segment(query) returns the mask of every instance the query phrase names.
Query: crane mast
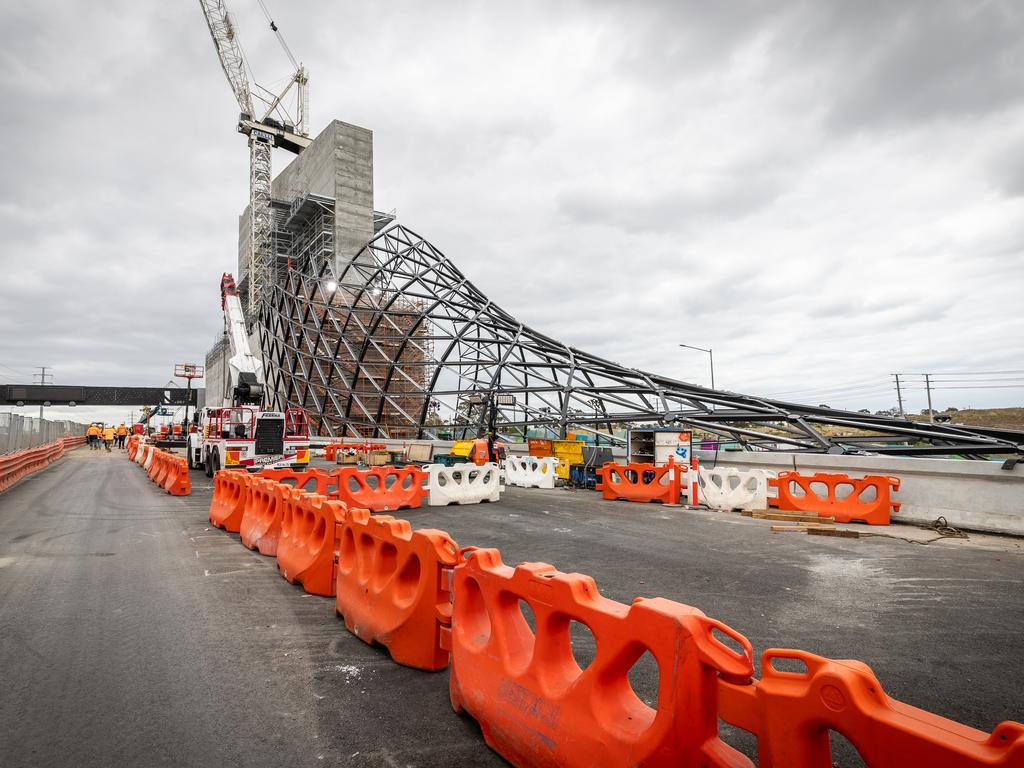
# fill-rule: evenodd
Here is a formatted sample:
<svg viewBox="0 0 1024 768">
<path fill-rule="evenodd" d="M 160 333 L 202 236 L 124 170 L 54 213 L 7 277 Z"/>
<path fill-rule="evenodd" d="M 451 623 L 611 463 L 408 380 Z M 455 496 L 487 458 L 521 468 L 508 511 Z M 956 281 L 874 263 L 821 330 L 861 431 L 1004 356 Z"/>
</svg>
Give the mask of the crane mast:
<svg viewBox="0 0 1024 768">
<path fill-rule="evenodd" d="M 309 144 L 308 74 L 304 67 L 296 62 L 273 20 L 266 14 L 271 27 L 296 71 L 281 92 L 268 98 L 268 89 L 253 90 L 247 74 L 249 68 L 239 41 L 237 29 L 223 0 L 199 0 L 223 70 L 240 109 L 237 130 L 248 138 L 250 156 L 248 257 L 243 265 L 248 298 L 247 307 L 251 317 L 258 313 L 261 301 L 267 296 L 275 280 L 272 240 L 271 182 L 272 178 L 272 148 L 281 147 L 297 154 Z M 284 100 L 295 86 L 295 119 L 284 108 Z M 254 97 L 266 107 L 261 117 L 256 114 Z"/>
</svg>

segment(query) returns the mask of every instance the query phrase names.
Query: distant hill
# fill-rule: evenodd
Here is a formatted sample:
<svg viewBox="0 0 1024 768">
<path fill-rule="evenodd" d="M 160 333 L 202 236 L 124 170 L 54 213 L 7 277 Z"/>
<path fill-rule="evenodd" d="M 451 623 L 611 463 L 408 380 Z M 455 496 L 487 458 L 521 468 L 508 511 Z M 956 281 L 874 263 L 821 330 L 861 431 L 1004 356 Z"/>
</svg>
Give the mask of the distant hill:
<svg viewBox="0 0 1024 768">
<path fill-rule="evenodd" d="M 1024 407 L 1014 407 L 1010 408 L 978 409 L 970 409 L 936 412 L 936 416 L 949 416 L 951 425 L 956 423 L 973 426 L 1004 428 L 1024 431 Z M 928 415 L 910 415 L 907 417 L 915 421 L 928 422 Z"/>
</svg>

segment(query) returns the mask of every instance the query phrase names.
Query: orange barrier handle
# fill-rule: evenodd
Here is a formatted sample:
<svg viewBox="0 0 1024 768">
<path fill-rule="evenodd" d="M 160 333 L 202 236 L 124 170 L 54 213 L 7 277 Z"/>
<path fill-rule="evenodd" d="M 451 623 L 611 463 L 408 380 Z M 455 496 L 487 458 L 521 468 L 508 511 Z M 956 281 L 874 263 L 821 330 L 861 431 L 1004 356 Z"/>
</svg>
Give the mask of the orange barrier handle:
<svg viewBox="0 0 1024 768">
<path fill-rule="evenodd" d="M 848 739 L 871 768 L 901 768 L 920 765 L 929 768 L 1021 768 L 1024 764 L 1024 724 L 1004 721 L 989 734 L 892 699 L 885 692 L 870 668 L 861 662 L 830 660 L 801 650 L 769 649 L 762 655 L 762 678 L 744 686 L 719 677 L 719 715 L 723 720 L 757 735 L 760 768 L 832 768 L 829 731 L 835 731 Z M 805 664 L 806 672 L 794 672 L 777 669 L 773 662 L 784 658 Z"/>
<path fill-rule="evenodd" d="M 722 622 L 708 617 L 704 626 L 706 637 L 711 643 L 699 643 L 702 657 L 706 663 L 717 668 L 720 676 L 735 683 L 748 683 L 751 679 L 751 670 L 753 666 L 753 646 L 746 637 Z M 714 635 L 715 629 L 741 645 L 742 652 L 738 652 L 724 643 Z"/>
</svg>

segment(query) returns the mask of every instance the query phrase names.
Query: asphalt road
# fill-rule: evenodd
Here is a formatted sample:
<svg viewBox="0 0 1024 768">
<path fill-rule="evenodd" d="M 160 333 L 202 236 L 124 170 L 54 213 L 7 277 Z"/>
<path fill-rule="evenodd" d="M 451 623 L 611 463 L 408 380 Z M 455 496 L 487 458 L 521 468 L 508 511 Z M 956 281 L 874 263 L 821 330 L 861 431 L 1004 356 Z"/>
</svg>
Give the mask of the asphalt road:
<svg viewBox="0 0 1024 768">
<path fill-rule="evenodd" d="M 426 673 L 402 668 L 346 632 L 329 599 L 310 596 L 277 576 L 275 560 L 247 551 L 234 536 L 208 527 L 210 480 L 193 472 L 194 495 L 180 499 L 163 494 L 123 455 L 78 450 L 0 497 L 0 763 L 7 766 L 215 765 L 504 766 L 485 746 L 474 721 L 454 715 L 447 700 L 447 673 Z M 1002 719 L 1023 720 L 1024 549 L 1019 540 L 982 537 L 923 546 L 885 539 L 838 540 L 771 534 L 767 524 L 733 515 L 601 501 L 594 492 L 510 490 L 499 504 L 402 512 L 415 526 L 447 529 L 462 545 L 498 546 L 507 562 L 544 561 L 593 576 L 605 595 L 626 603 L 637 595 L 660 595 L 696 606 L 747 635 L 756 648 L 795 647 L 835 658 L 856 658 L 870 664 L 891 696 L 987 731 Z M 749 751 L 754 742 L 730 728 L 725 739 Z M 857 765 L 856 757 L 839 745 L 838 764 Z M 634 683 L 642 696 L 650 692 L 641 674 Z"/>
</svg>

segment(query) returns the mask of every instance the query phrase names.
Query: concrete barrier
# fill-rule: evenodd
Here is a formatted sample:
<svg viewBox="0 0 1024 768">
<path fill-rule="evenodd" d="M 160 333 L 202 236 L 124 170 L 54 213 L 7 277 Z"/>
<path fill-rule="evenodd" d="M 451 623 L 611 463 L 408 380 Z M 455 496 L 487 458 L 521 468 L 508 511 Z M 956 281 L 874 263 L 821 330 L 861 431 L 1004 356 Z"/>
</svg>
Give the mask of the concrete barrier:
<svg viewBox="0 0 1024 768">
<path fill-rule="evenodd" d="M 1003 470 L 1001 461 L 973 461 L 949 459 L 755 452 L 719 451 L 697 451 L 702 467 L 722 466 L 773 471 L 792 470 L 810 474 L 817 472 L 844 472 L 852 475 L 879 474 L 895 475 L 901 479 L 901 487 L 895 499 L 901 503 L 900 511 L 892 517 L 894 522 L 929 523 L 941 515 L 954 527 L 978 531 L 1024 535 L 1024 464 L 1019 464 L 1012 470 Z"/>
</svg>

